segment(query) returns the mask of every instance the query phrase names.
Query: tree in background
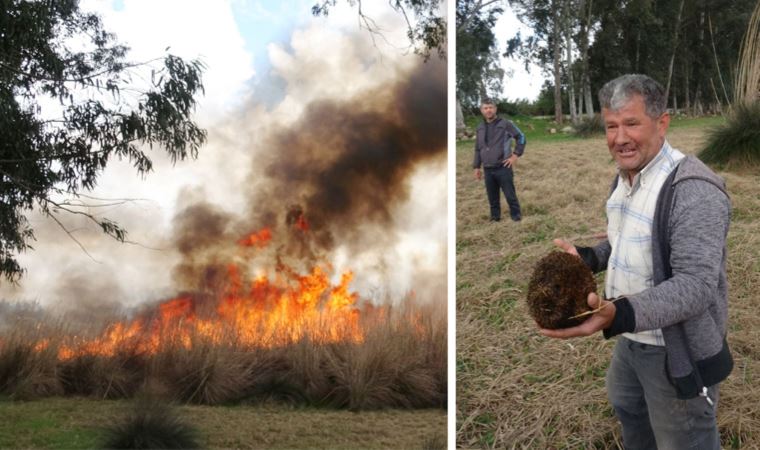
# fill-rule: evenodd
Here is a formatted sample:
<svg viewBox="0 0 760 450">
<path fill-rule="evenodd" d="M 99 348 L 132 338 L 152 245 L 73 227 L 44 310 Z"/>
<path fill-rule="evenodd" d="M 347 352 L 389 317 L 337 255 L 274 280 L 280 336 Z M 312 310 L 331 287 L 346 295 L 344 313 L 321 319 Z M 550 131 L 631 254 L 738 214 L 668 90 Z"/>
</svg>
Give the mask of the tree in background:
<svg viewBox="0 0 760 450">
<path fill-rule="evenodd" d="M 562 75 L 563 61 L 563 23 L 568 20 L 567 16 L 570 12 L 570 8 L 562 6 L 563 0 L 513 0 L 511 4 L 519 20 L 532 29 L 534 35 L 525 40 L 518 34 L 508 42 L 506 56 L 518 56 L 526 61 L 526 68 L 530 62 L 537 64 L 545 73 L 550 74 L 553 79 L 554 93 L 554 120 L 559 124 L 563 122 L 562 97 L 563 79 Z"/>
<path fill-rule="evenodd" d="M 506 1 L 490 0 L 458 0 L 456 4 L 456 40 L 457 50 L 456 73 L 456 90 L 457 130 L 464 129 L 464 121 L 462 111 L 462 105 L 468 109 L 478 105 L 482 98 L 498 95 L 501 91 L 501 83 L 506 72 L 500 65 L 499 60 L 498 37 L 494 34 L 493 29 L 499 17 L 503 12 L 502 6 Z"/>
<path fill-rule="evenodd" d="M 559 121 L 561 116 L 562 92 L 568 93 L 565 101 L 572 116 L 585 110 L 586 116 L 593 117 L 595 94 L 605 82 L 625 73 L 647 73 L 668 89 L 670 108 L 697 115 L 721 112 L 734 96 L 730 82 L 734 77 L 739 47 L 756 0 L 628 0 L 624 2 L 609 0 L 512 0 L 510 4 L 521 21 L 532 29 L 533 36 L 523 37 L 518 34 L 508 40 L 506 54 L 537 65 L 553 81 L 554 91 L 555 120 Z"/>
<path fill-rule="evenodd" d="M 389 0 L 388 4 L 393 10 L 402 15 L 406 22 L 407 28 L 407 36 L 414 51 L 428 59 L 432 51 L 436 51 L 441 58 L 445 57 L 447 39 L 445 9 L 442 10 L 444 0 Z M 362 7 L 362 0 L 346 0 L 350 6 L 356 7 L 361 25 L 374 35 L 381 35 L 382 31 L 371 17 L 366 15 Z M 312 12 L 314 16 L 329 15 L 330 8 L 336 5 L 339 0 L 322 0 L 312 6 Z"/>
<path fill-rule="evenodd" d="M 126 231 L 113 221 L 90 212 L 96 207 L 108 205 L 82 192 L 91 190 L 112 157 L 125 158 L 143 175 L 153 170 L 145 147 L 162 146 L 174 161 L 197 156 L 198 148 L 206 141 L 206 133 L 190 119 L 196 104 L 195 95 L 204 92 L 201 77 L 204 66 L 198 61 L 185 61 L 171 54 L 160 60 L 137 63 L 126 60 L 128 48 L 116 42 L 115 36 L 105 31 L 99 16 L 80 11 L 78 0 L 41 1 L 5 0 L 0 15 L 0 196 L 0 272 L 8 281 L 15 281 L 24 273 L 16 259 L 17 254 L 29 248 L 34 235 L 26 215 L 35 208 L 54 220 L 76 241 L 57 216 L 61 213 L 82 215 L 96 224 L 107 234 L 121 241 L 125 241 Z M 144 88 L 132 80 L 139 75 L 151 81 Z M 82 199 L 93 200 L 94 204 L 83 205 Z"/>
<path fill-rule="evenodd" d="M 505 71 L 500 67 L 497 40 L 493 30 L 498 18 L 503 11 L 499 6 L 493 6 L 489 8 L 482 7 L 482 1 L 472 0 L 460 0 L 457 4 L 457 31 L 456 35 L 457 49 L 456 71 L 457 75 L 456 85 L 457 99 L 467 107 L 478 106 L 481 99 L 501 92 L 501 83 Z"/>
</svg>

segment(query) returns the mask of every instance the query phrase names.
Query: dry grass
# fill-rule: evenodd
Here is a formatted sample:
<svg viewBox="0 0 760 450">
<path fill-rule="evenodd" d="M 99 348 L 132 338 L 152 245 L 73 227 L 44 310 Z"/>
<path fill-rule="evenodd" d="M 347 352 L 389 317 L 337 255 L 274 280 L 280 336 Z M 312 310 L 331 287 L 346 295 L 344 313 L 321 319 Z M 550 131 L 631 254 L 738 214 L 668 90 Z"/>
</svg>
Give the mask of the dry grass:
<svg viewBox="0 0 760 450">
<path fill-rule="evenodd" d="M 583 245 L 595 244 L 594 234 L 605 231 L 604 203 L 615 169 L 602 138 L 552 143 L 534 142 L 516 169 L 516 185 L 523 212 L 523 222 L 489 223 L 487 202 L 482 182 L 475 181 L 470 168 L 471 142 L 460 143 L 457 152 L 457 444 L 462 447 L 514 448 L 620 448 L 620 430 L 607 401 L 604 380 L 614 342 L 598 337 L 561 341 L 541 337 L 529 316 L 525 299 L 529 278 L 536 262 L 553 248 L 551 239 L 561 237 Z M 735 359 L 735 370 L 722 386 L 718 417 L 724 447 L 731 448 L 760 446 L 760 389 L 756 383 L 760 367 L 760 296 L 760 237 L 756 231 L 760 215 L 760 177 L 755 173 L 718 173 L 726 178 L 734 209 L 729 237 L 729 340 Z M 669 143 L 687 153 L 702 146 L 702 129 L 686 127 L 670 130 Z"/>
<path fill-rule="evenodd" d="M 286 345 L 263 347 L 243 343 L 219 325 L 219 334 L 190 336 L 190 340 L 170 340 L 155 353 L 146 353 L 129 341 L 118 348 L 114 356 L 79 354 L 71 358 L 59 358 L 58 350 L 69 334 L 61 326 L 45 326 L 46 321 L 30 327 L 11 327 L 0 335 L 0 394 L 15 399 L 32 399 L 60 395 L 79 395 L 100 398 L 130 398 L 145 386 L 165 398 L 183 403 L 214 405 L 243 402 L 248 403 L 272 399 L 294 404 L 332 407 L 356 411 L 389 408 L 445 408 L 447 395 L 446 372 L 446 316 L 443 307 L 417 305 L 403 308 L 376 308 L 361 324 L 364 340 L 329 343 L 312 341 L 305 337 Z"/>
</svg>

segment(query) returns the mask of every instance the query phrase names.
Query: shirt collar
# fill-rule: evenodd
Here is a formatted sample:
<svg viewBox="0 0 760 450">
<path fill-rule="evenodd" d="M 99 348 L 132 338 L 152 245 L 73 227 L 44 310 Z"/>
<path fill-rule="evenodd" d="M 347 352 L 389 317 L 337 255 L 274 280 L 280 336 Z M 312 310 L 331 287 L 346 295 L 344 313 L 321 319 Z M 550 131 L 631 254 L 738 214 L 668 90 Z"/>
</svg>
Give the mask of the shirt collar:
<svg viewBox="0 0 760 450">
<path fill-rule="evenodd" d="M 644 185 L 650 183 L 660 167 L 664 165 L 666 161 L 673 160 L 669 157 L 672 153 L 672 149 L 667 140 L 664 140 L 662 147 L 654 158 L 640 171 L 635 175 L 629 188 L 635 188 L 640 183 Z M 619 173 L 620 179 L 623 180 L 626 185 L 628 185 L 628 175 L 620 168 Z"/>
</svg>

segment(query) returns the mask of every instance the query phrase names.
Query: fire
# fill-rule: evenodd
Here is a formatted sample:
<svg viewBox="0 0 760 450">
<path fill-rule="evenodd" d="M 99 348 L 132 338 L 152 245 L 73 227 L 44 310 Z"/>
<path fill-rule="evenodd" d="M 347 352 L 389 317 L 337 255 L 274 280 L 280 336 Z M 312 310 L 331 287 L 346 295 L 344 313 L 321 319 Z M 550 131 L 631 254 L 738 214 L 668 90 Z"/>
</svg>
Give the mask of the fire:
<svg viewBox="0 0 760 450">
<path fill-rule="evenodd" d="M 82 355 L 112 356 L 125 349 L 147 354 L 154 354 L 173 345 L 179 345 L 189 349 L 198 338 L 217 344 L 231 340 L 237 344 L 252 347 L 271 347 L 285 345 L 303 339 L 321 343 L 342 342 L 363 342 L 364 336 L 360 323 L 361 310 L 358 305 L 359 295 L 349 289 L 354 274 L 349 270 L 342 274 L 337 284 L 331 283 L 329 266 L 315 266 L 307 274 L 300 273 L 281 262 L 272 274 L 249 275 L 245 263 L 228 263 L 225 288 L 215 296 L 196 294 L 183 295 L 160 303 L 150 314 L 143 314 L 132 320 L 114 323 L 98 336 L 91 339 L 78 339 L 60 347 L 58 357 L 63 360 Z M 272 239 L 271 229 L 265 228 L 237 241 L 245 247 L 265 247 Z"/>
<path fill-rule="evenodd" d="M 263 228 L 261 231 L 254 232 L 242 239 L 237 242 L 242 246 L 247 247 L 255 247 L 262 248 L 266 247 L 272 238 L 272 234 L 270 228 Z"/>
<path fill-rule="evenodd" d="M 309 224 L 303 214 L 302 214 L 300 215 L 299 215 L 295 223 L 295 227 L 300 230 L 306 233 L 309 229 Z"/>
</svg>

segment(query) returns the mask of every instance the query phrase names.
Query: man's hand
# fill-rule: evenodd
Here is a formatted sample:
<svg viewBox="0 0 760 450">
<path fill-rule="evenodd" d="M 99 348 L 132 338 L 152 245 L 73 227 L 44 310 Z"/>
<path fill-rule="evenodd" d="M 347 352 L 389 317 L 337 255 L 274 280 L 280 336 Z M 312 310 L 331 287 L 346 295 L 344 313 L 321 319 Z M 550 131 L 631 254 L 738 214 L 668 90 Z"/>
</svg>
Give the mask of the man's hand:
<svg viewBox="0 0 760 450">
<path fill-rule="evenodd" d="M 553 338 L 564 339 L 575 337 L 588 336 L 611 326 L 616 313 L 615 303 L 604 300 L 602 300 L 593 292 L 589 294 L 587 302 L 590 307 L 596 309 L 601 307 L 601 309 L 593 314 L 581 324 L 577 326 L 569 328 L 552 330 L 548 329 L 539 329 L 539 332 L 545 336 Z"/>
<path fill-rule="evenodd" d="M 574 245 L 564 240 L 560 239 L 554 239 L 553 241 L 554 245 L 558 246 L 559 247 L 567 253 L 580 257 L 580 256 L 576 249 Z"/>
<path fill-rule="evenodd" d="M 474 168 L 474 175 L 477 180 L 480 180 L 482 177 L 482 173 L 480 168 L 476 168 L 475 170 Z"/>
<path fill-rule="evenodd" d="M 504 167 L 513 168 L 518 158 L 517 154 L 512 153 L 510 157 L 503 163 Z"/>
</svg>

